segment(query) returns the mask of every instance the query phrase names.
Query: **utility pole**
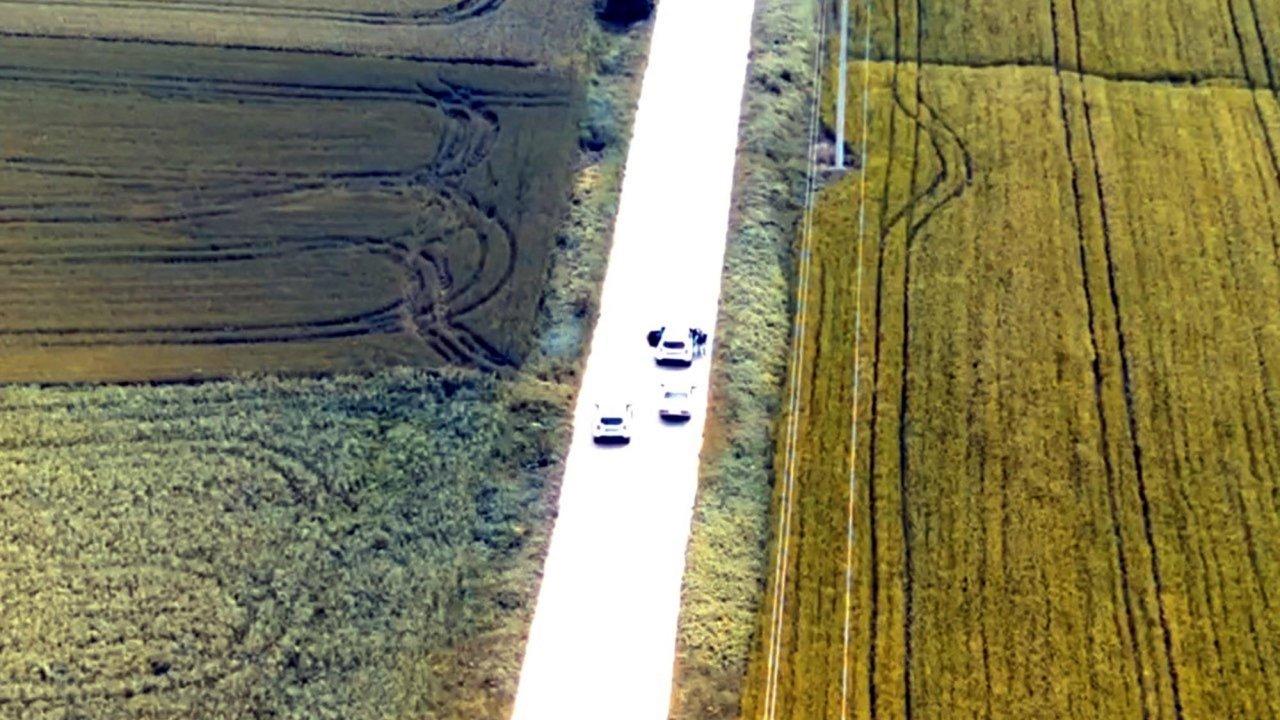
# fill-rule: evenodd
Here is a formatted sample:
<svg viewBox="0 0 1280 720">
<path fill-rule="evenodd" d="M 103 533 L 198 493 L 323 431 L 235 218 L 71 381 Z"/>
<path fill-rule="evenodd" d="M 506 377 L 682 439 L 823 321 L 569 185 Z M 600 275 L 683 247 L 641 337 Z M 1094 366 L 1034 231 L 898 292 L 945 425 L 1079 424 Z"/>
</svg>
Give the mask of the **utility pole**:
<svg viewBox="0 0 1280 720">
<path fill-rule="evenodd" d="M 847 78 L 847 44 L 849 32 L 849 0 L 842 0 L 840 32 L 839 67 L 837 99 L 835 154 L 835 167 L 841 170 L 845 169 L 845 151 L 846 88 Z"/>
</svg>

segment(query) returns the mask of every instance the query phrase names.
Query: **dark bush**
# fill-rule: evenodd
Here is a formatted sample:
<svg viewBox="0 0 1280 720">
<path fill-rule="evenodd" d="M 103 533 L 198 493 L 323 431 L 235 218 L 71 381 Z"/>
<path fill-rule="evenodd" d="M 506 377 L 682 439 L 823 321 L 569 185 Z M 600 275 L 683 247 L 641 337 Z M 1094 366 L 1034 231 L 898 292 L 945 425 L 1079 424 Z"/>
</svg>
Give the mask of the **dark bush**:
<svg viewBox="0 0 1280 720">
<path fill-rule="evenodd" d="M 655 4 L 655 0 L 596 0 L 596 12 L 600 20 L 607 23 L 618 25 L 630 25 L 648 19 L 652 14 Z"/>
</svg>

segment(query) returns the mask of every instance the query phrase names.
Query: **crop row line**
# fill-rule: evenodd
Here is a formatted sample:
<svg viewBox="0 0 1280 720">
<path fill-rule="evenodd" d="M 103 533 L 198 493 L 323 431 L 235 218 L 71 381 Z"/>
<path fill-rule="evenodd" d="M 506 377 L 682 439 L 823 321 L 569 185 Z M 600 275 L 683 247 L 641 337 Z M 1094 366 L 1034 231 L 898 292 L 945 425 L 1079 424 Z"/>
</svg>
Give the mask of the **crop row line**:
<svg viewBox="0 0 1280 720">
<path fill-rule="evenodd" d="M 1092 163 L 1101 220 L 1108 289 L 1114 314 L 1114 328 L 1117 339 L 1126 415 L 1131 443 L 1135 475 L 1140 502 L 1144 537 L 1150 552 L 1150 562 L 1158 616 L 1165 653 L 1166 672 L 1169 678 L 1175 717 L 1180 720 L 1184 717 L 1177 664 L 1173 648 L 1172 635 L 1164 600 L 1164 591 L 1157 544 L 1155 540 L 1143 456 L 1135 407 L 1132 370 L 1130 366 L 1129 351 L 1115 269 L 1110 216 L 1093 119 L 1093 108 L 1089 98 L 1087 85 L 1082 82 L 1080 87 L 1085 129 Z M 1086 66 L 1083 57 L 1083 41 L 1077 0 L 1071 0 L 1077 67 L 1084 73 Z"/>
<path fill-rule="evenodd" d="M 1136 683 L 1141 696 L 1145 674 L 1137 633 L 1137 625 L 1133 606 L 1128 557 L 1123 537 L 1116 493 L 1116 477 L 1111 455 L 1110 438 L 1103 394 L 1103 377 L 1098 337 L 1097 314 L 1091 290 L 1091 275 L 1087 258 L 1084 224 L 1084 204 L 1079 168 L 1075 160 L 1075 140 L 1068 112 L 1069 99 L 1066 90 L 1065 79 L 1060 67 L 1061 50 L 1060 23 L 1056 0 L 1049 0 L 1053 37 L 1055 68 L 1058 84 L 1061 117 L 1064 133 L 1064 145 L 1071 171 L 1071 183 L 1075 210 L 1079 260 L 1082 273 L 1082 293 L 1085 301 L 1090 337 L 1091 366 L 1094 379 L 1094 398 L 1099 423 L 1101 452 L 1108 485 L 1108 502 L 1113 540 L 1116 544 L 1126 622 L 1135 667 Z M 1140 703 L 1143 720 L 1150 718 L 1150 710 L 1144 698 Z"/>
<path fill-rule="evenodd" d="M 386 26 L 411 26 L 450 25 L 489 14 L 501 7 L 505 0 L 459 0 L 443 7 L 424 10 L 371 11 L 346 11 L 301 5 L 273 5 L 245 2 L 210 3 L 185 0 L 174 2 L 150 0 L 118 0 L 87 2 L 80 0 L 2 0 L 7 4 L 34 4 L 94 9 L 103 8 L 134 10 L 158 10 L 214 14 L 232 14 L 239 18 L 245 17 L 281 18 L 336 21 L 361 25 Z"/>
<path fill-rule="evenodd" d="M 869 587 L 867 669 L 868 706 L 871 719 L 876 717 L 878 698 L 876 678 L 877 670 L 879 602 L 880 583 L 879 570 L 879 545 L 875 483 L 877 474 L 877 460 L 880 370 L 882 354 L 882 328 L 884 301 L 884 273 L 887 239 L 896 221 L 890 221 L 889 206 L 895 163 L 887 162 L 878 218 L 876 287 L 875 292 L 875 328 L 872 365 L 872 389 L 869 432 L 867 513 L 868 521 Z M 901 0 L 893 0 L 893 52 L 890 88 L 895 103 L 888 114 L 888 134 L 885 152 L 887 158 L 893 158 L 897 137 L 897 100 L 901 51 Z"/>
<path fill-rule="evenodd" d="M 511 58 L 483 57 L 438 56 L 405 54 L 385 54 L 325 48 L 305 48 L 263 44 L 219 42 L 202 42 L 166 39 L 126 37 L 108 35 L 0 30 L 0 38 L 8 38 L 42 40 L 75 40 L 111 44 L 139 45 L 180 48 L 211 48 L 216 49 L 253 51 L 336 58 L 373 58 L 445 65 L 531 69 L 539 66 L 536 62 Z"/>
</svg>

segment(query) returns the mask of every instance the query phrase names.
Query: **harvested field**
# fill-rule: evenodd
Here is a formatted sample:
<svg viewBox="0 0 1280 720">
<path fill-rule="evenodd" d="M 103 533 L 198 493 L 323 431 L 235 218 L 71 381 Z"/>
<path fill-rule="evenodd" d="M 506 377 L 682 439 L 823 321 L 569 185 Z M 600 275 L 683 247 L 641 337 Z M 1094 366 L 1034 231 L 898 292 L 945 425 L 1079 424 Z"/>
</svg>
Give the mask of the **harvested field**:
<svg viewBox="0 0 1280 720">
<path fill-rule="evenodd" d="M 151 380 L 268 370 L 329 371 L 400 363 L 495 368 L 517 366 L 529 347 L 528 329 L 541 296 L 557 225 L 562 219 L 575 122 L 572 85 L 535 70 L 237 50 L 178 48 L 8 38 L 0 41 L 0 54 L 13 64 L 0 66 L 0 262 L 8 278 L 0 291 L 0 381 Z"/>
<path fill-rule="evenodd" d="M 536 558 L 554 489 L 544 469 L 555 460 L 559 429 L 544 418 L 563 414 L 566 398 L 485 378 L 400 372 L 361 378 L 223 383 L 187 387 L 50 391 L 0 390 L 0 603 L 5 609 L 0 635 L 0 716 L 21 718 L 366 717 L 499 717 L 509 701 L 536 584 Z"/>
<path fill-rule="evenodd" d="M 741 714 L 746 717 L 779 717 L 925 718 L 1280 718 L 1280 626 L 1273 607 L 1280 588 L 1280 360 L 1280 104 L 1261 69 L 1268 62 L 1247 39 L 1232 48 L 1238 63 L 1225 83 L 1122 81 L 1094 76 L 1094 53 L 1066 3 L 1043 6 L 1051 44 L 1046 67 L 965 67 L 927 63 L 940 28 L 899 33 L 896 61 L 872 65 L 868 220 L 861 313 L 859 437 L 853 481 L 852 593 L 845 594 L 856 310 L 857 175 L 847 176 L 823 192 L 816 215 L 795 484 L 780 633 L 771 634 L 773 575 L 764 603 Z M 1144 62 L 1160 64 L 1168 47 L 1155 38 Z M 765 647 L 782 643 L 775 676 Z"/>
</svg>

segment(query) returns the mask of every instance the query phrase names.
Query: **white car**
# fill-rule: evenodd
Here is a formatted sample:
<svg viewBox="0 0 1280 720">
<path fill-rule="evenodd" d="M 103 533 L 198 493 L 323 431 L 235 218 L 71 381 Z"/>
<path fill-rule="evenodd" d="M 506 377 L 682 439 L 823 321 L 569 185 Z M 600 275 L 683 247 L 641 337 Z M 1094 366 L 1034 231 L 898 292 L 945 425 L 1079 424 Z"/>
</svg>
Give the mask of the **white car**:
<svg viewBox="0 0 1280 720">
<path fill-rule="evenodd" d="M 596 421 L 593 431 L 593 438 L 596 443 L 615 442 L 624 444 L 630 442 L 633 416 L 631 404 L 614 402 L 596 403 Z"/>
<path fill-rule="evenodd" d="M 686 326 L 666 325 L 648 333 L 647 338 L 650 347 L 654 348 L 654 358 L 659 365 L 676 365 L 689 366 L 703 353 L 707 339 L 707 334 L 701 330 Z"/>
<path fill-rule="evenodd" d="M 690 385 L 663 385 L 659 402 L 659 415 L 661 419 L 671 421 L 688 421 L 692 416 L 694 387 Z"/>
</svg>

